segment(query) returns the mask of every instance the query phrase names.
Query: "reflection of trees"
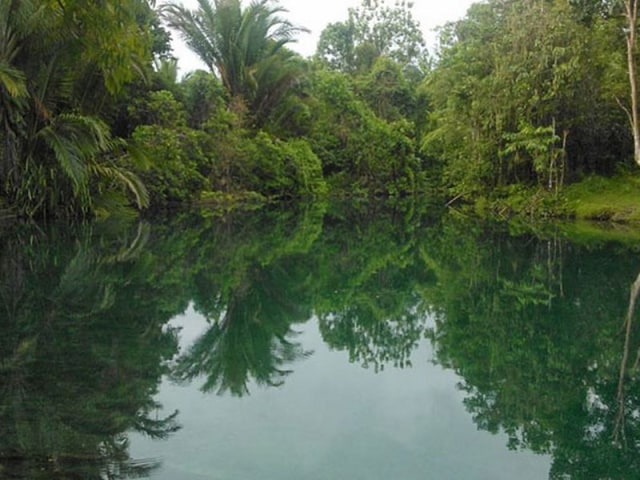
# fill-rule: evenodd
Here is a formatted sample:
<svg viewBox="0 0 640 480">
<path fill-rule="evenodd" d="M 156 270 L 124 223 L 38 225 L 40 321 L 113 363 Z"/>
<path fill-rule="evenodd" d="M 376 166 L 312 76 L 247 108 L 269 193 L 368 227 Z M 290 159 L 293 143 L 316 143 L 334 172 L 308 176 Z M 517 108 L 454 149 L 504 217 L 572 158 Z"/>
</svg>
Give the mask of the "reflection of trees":
<svg viewBox="0 0 640 480">
<path fill-rule="evenodd" d="M 409 233 L 415 219 L 410 216 L 406 218 L 397 210 L 379 210 L 370 212 L 353 212 L 343 218 L 334 217 L 314 252 L 317 271 L 314 275 L 315 283 L 315 305 L 323 338 L 331 347 L 348 350 L 350 361 L 372 366 L 378 370 L 389 364 L 400 367 L 410 364 L 410 356 L 423 336 L 426 316 L 420 311 L 417 292 L 420 285 L 430 280 L 417 261 L 416 248 L 417 238 Z"/>
<path fill-rule="evenodd" d="M 129 458 L 126 431 L 135 430 L 156 438 L 164 438 L 177 428 L 175 414 L 163 419 L 156 418 L 157 403 L 153 399 L 166 361 L 175 353 L 176 341 L 173 332 L 161 329 L 168 318 L 151 303 L 136 303 L 136 296 L 145 287 L 139 283 L 152 276 L 149 263 L 143 261 L 148 228 L 140 226 L 129 239 L 125 233 L 123 242 L 113 235 L 92 238 L 93 230 L 77 227 L 74 231 L 53 229 L 46 235 L 26 228 L 5 236 L 0 243 L 0 300 L 3 312 L 0 322 L 3 334 L 0 344 L 0 473 L 19 478 L 132 478 L 145 474 L 155 464 L 133 461 Z"/>
<path fill-rule="evenodd" d="M 434 343 L 437 361 L 460 374 L 468 409 L 481 429 L 507 432 L 510 446 L 554 455 L 552 476 L 579 478 L 640 478 L 640 391 L 637 375 L 638 323 L 633 321 L 634 296 L 628 294 L 629 279 L 635 278 L 631 251 L 580 247 L 555 238 L 541 240 L 532 235 L 509 236 L 497 228 L 444 219 L 441 225 L 420 226 L 419 214 L 373 207 L 345 213 L 316 206 L 293 212 L 238 213 L 222 218 L 181 217 L 153 226 L 118 230 L 117 236 L 98 227 L 47 231 L 47 236 L 25 227 L 0 241 L 0 477 L 8 472 L 24 478 L 98 478 L 101 473 L 119 479 L 143 474 L 151 465 L 129 459 L 126 432 L 133 429 L 161 439 L 177 428 L 175 416 L 157 420 L 153 397 L 163 373 L 183 381 L 204 377 L 203 390 L 245 395 L 251 384 L 279 386 L 306 352 L 296 336 L 296 326 L 317 314 L 322 336 L 330 347 L 347 351 L 351 360 L 380 370 L 388 365 L 405 366 L 426 330 L 427 310 L 437 326 L 427 334 Z M 207 331 L 176 358 L 177 336 L 165 324 L 190 303 L 210 321 Z"/>
<path fill-rule="evenodd" d="M 222 218 L 187 215 L 149 226 L 111 230 L 103 226 L 50 229 L 46 234 L 28 229 L 5 236 L 0 245 L 0 300 L 2 337 L 0 341 L 0 476 L 7 472 L 34 478 L 124 478 L 143 474 L 153 466 L 129 459 L 126 432 L 132 429 L 161 439 L 177 428 L 175 416 L 156 420 L 157 404 L 152 400 L 163 373 L 182 380 L 205 377 L 204 389 L 244 395 L 252 382 L 267 386 L 281 385 L 295 362 L 308 354 L 296 338 L 296 326 L 318 313 L 323 335 L 333 348 L 347 349 L 354 360 L 381 368 L 385 364 L 405 365 L 424 329 L 418 307 L 417 284 L 425 280 L 417 263 L 415 237 L 404 230 L 410 222 L 397 212 L 362 210 L 356 216 L 326 215 L 323 205 L 285 212 L 236 213 Z M 176 357 L 176 335 L 165 323 L 186 308 L 189 302 L 210 321 L 210 328 L 188 349 Z"/>
<path fill-rule="evenodd" d="M 323 208 L 316 206 L 297 212 L 268 212 L 258 215 L 235 214 L 213 224 L 201 234 L 203 248 L 199 249 L 198 264 L 193 277 L 195 306 L 211 323 L 210 328 L 177 361 L 173 376 L 179 380 L 192 380 L 199 376 L 205 376 L 204 391 L 230 392 L 235 395 L 247 394 L 250 380 L 263 385 L 281 385 L 290 370 L 289 365 L 306 354 L 295 340 L 294 324 L 307 321 L 314 312 L 319 316 L 322 336 L 332 347 L 348 350 L 351 360 L 381 368 L 386 364 L 405 365 L 424 331 L 424 317 L 417 309 L 416 282 L 424 280 L 415 255 L 415 238 L 404 231 L 412 220 L 396 210 L 364 210 L 344 216 L 339 210 L 326 215 Z"/>
<path fill-rule="evenodd" d="M 438 362 L 455 370 L 463 379 L 461 386 L 467 393 L 465 403 L 480 428 L 493 432 L 501 430 L 508 434 L 510 447 L 550 453 L 554 456 L 551 478 L 640 478 L 640 397 L 636 380 L 626 375 L 624 403 L 625 446 L 613 442 L 618 408 L 618 390 L 620 362 L 620 319 L 625 316 L 629 278 L 635 278 L 629 260 L 632 253 L 624 250 L 585 248 L 566 243 L 562 247 L 562 255 L 550 255 L 549 242 L 526 236 L 512 237 L 487 229 L 451 222 L 424 243 L 422 250 L 425 261 L 438 277 L 437 285 L 424 291 L 424 297 L 437 314 L 436 328 L 431 334 Z"/>
<path fill-rule="evenodd" d="M 161 439 L 177 429 L 176 416 L 157 419 L 154 396 L 163 373 L 183 381 L 204 377 L 203 390 L 245 395 L 251 385 L 281 386 L 295 363 L 307 354 L 296 336 L 296 326 L 317 314 L 322 337 L 332 348 L 347 350 L 350 360 L 382 370 L 386 365 L 405 366 L 426 329 L 427 310 L 437 324 L 428 334 L 434 344 L 438 362 L 458 372 L 467 395 L 464 403 L 481 429 L 507 432 L 510 446 L 553 454 L 553 478 L 640 478 L 640 391 L 637 372 L 638 330 L 634 317 L 635 298 L 627 283 L 635 277 L 631 251 L 580 247 L 555 238 L 541 240 L 532 235 L 509 236 L 497 228 L 444 219 L 441 225 L 419 227 L 419 214 L 373 207 L 345 213 L 316 206 L 293 212 L 236 213 L 220 219 L 185 216 L 150 227 L 119 229 L 117 235 L 99 228 L 52 229 L 46 234 L 24 227 L 1 238 L 0 250 L 0 475 L 34 478 L 125 478 L 145 474 L 154 464 L 136 463 L 129 458 L 126 431 L 136 430 Z M 176 335 L 165 323 L 186 308 L 189 302 L 210 321 L 209 329 L 178 357 Z"/>
<path fill-rule="evenodd" d="M 252 377 L 258 385 L 280 386 L 291 371 L 286 366 L 307 355 L 300 344 L 293 341 L 295 333 L 290 326 L 294 323 L 307 320 L 310 315 L 304 305 L 290 301 L 282 283 L 269 270 L 258 269 L 247 273 L 247 277 L 231 291 L 226 301 L 226 308 L 221 317 L 212 320 L 211 327 L 178 359 L 173 377 L 182 380 L 192 380 L 201 375 L 207 376 L 202 389 L 206 391 L 216 390 L 220 394 L 228 391 L 234 395 L 241 396 L 248 393 L 248 383 Z"/>
<path fill-rule="evenodd" d="M 207 318 L 211 325 L 203 335 L 185 352 L 178 357 L 173 373 L 174 379 L 186 381 L 201 376 L 207 377 L 202 390 L 241 396 L 248 393 L 248 384 L 253 379 L 258 385 L 279 386 L 291 371 L 290 365 L 308 354 L 295 339 L 294 324 L 307 321 L 311 316 L 306 280 L 308 273 L 302 260 L 321 232 L 324 209 L 322 205 L 315 205 L 293 212 L 270 211 L 260 215 L 235 214 L 210 225 L 202 231 L 203 247 L 198 253 L 198 265 L 193 272 L 193 296 L 195 308 Z"/>
<path fill-rule="evenodd" d="M 629 375 L 633 376 L 637 371 L 640 360 L 640 347 L 638 350 L 633 366 L 629 369 L 629 359 L 632 340 L 633 324 L 637 299 L 640 292 L 640 274 L 631 286 L 629 301 L 625 322 L 625 338 L 619 376 L 617 394 L 617 412 L 613 436 L 616 443 L 622 443 L 626 448 L 627 442 L 625 423 L 627 420 L 626 380 Z M 631 407 L 638 408 L 638 404 L 632 403 Z M 640 413 L 640 410 L 634 413 Z M 640 420 L 638 417 L 634 420 Z"/>
</svg>

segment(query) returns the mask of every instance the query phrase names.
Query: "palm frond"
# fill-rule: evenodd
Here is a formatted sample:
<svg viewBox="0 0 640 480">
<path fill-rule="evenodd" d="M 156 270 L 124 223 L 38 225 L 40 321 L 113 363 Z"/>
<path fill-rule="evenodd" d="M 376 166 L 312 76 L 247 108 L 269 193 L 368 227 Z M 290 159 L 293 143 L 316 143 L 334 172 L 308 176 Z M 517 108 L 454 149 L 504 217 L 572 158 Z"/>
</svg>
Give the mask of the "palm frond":
<svg viewBox="0 0 640 480">
<path fill-rule="evenodd" d="M 106 178 L 111 179 L 121 184 L 135 196 L 137 207 L 141 209 L 148 207 L 150 199 L 148 191 L 140 178 L 134 173 L 119 166 L 95 163 L 92 163 L 89 167 L 90 172 L 102 178 Z"/>
<path fill-rule="evenodd" d="M 160 58 L 154 60 L 154 69 L 160 78 L 168 85 L 175 85 L 178 80 L 178 62 L 176 58 Z"/>
<path fill-rule="evenodd" d="M 180 5 L 174 4 L 167 4 L 161 8 L 161 14 L 168 26 L 177 30 L 189 49 L 199 56 L 211 71 L 215 71 L 216 63 L 215 49 L 211 38 L 207 35 L 208 29 L 205 22 L 191 11 Z"/>
<path fill-rule="evenodd" d="M 265 111 L 273 108 L 286 94 L 289 87 L 296 84 L 296 75 L 301 75 L 301 69 L 286 65 L 286 70 L 281 76 L 276 73 L 277 66 L 285 66 L 287 53 L 281 58 L 272 58 L 286 51 L 285 46 L 294 41 L 297 34 L 309 30 L 294 25 L 282 16 L 287 10 L 269 0 L 254 0 L 244 9 L 240 0 L 198 0 L 198 9 L 190 10 L 176 4 L 170 4 L 163 8 L 163 15 L 169 26 L 178 30 L 189 48 L 201 58 L 211 71 L 218 74 L 231 99 L 248 105 L 252 105 L 263 111 L 252 111 L 256 118 L 266 118 Z"/>
<path fill-rule="evenodd" d="M 11 97 L 22 97 L 27 96 L 28 93 L 26 83 L 26 78 L 23 72 L 13 67 L 6 62 L 0 60 L 0 87 L 4 87 Z"/>
<path fill-rule="evenodd" d="M 48 125 L 38 132 L 37 137 L 43 141 L 53 152 L 58 163 L 64 173 L 72 182 L 76 194 L 85 192 L 88 186 L 88 162 L 98 154 L 107 151 L 110 146 L 110 134 L 107 125 L 95 118 L 73 114 L 63 114 L 55 117 Z"/>
</svg>

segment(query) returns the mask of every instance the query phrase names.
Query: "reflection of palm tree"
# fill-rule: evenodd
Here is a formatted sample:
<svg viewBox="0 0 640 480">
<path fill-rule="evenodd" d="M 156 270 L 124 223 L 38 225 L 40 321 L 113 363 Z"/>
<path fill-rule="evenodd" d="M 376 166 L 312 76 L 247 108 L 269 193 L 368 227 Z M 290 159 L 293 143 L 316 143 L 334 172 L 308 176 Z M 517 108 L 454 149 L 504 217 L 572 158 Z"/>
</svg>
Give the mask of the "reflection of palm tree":
<svg viewBox="0 0 640 480">
<path fill-rule="evenodd" d="M 172 332 L 162 330 L 162 320 L 155 311 L 141 311 L 146 305 L 133 305 L 126 293 L 132 291 L 132 282 L 149 277 L 149 272 L 134 272 L 148 238 L 148 227 L 141 223 L 132 241 L 107 254 L 90 242 L 95 238 L 90 230 L 73 243 L 65 234 L 62 244 L 43 244 L 17 241 L 0 244 L 0 297 L 7 315 L 0 316 L 3 334 L 0 344 L 0 472 L 4 468 L 19 478 L 134 478 L 148 474 L 157 463 L 131 461 L 128 452 L 127 430 L 133 430 L 154 438 L 165 438 L 177 429 L 176 412 L 163 418 L 156 417 L 160 407 L 152 398 L 165 367 L 162 362 L 175 354 L 176 339 Z M 139 262 L 142 267 L 149 267 L 148 262 Z"/>
<path fill-rule="evenodd" d="M 300 318 L 308 318 L 298 305 L 292 303 L 279 290 L 274 278 L 263 271 L 255 271 L 251 281 L 246 278 L 231 294 L 222 317 L 214 322 L 204 334 L 178 360 L 172 376 L 179 380 L 191 380 L 201 375 L 207 375 L 202 389 L 207 392 L 217 390 L 218 395 L 227 391 L 239 397 L 248 393 L 248 383 L 252 377 L 258 385 L 280 386 L 291 370 L 285 368 L 286 365 L 308 355 L 299 344 L 289 340 L 295 334 L 291 329 L 291 323 Z"/>
</svg>

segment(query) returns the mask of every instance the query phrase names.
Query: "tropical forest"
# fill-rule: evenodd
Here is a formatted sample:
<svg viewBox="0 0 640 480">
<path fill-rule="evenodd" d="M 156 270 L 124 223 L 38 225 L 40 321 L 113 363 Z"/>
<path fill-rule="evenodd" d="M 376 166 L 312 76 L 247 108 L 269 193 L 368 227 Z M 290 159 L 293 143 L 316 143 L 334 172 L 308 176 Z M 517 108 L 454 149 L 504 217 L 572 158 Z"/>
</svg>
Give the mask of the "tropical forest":
<svg viewBox="0 0 640 480">
<path fill-rule="evenodd" d="M 358 0 L 318 33 L 313 55 L 298 54 L 297 42 L 311 31 L 275 0 L 118 0 L 0 0 L 0 479 L 309 480 L 640 479 L 640 44 L 637 0 L 482 0 L 471 4 L 462 17 L 440 25 L 432 42 L 416 5 L 409 0 Z M 178 41 L 200 62 L 185 70 Z"/>
<path fill-rule="evenodd" d="M 286 10 L 273 1 L 200 1 L 194 11 L 177 4 L 130 0 L 105 4 L 79 1 L 5 0 L 0 7 L 0 173 L 2 214 L 28 218 L 95 217 L 129 210 L 150 211 L 197 205 L 231 205 L 329 197 L 392 198 L 420 195 L 441 199 L 447 205 L 471 206 L 486 214 L 636 219 L 637 213 L 632 201 L 640 158 L 636 77 L 636 2 L 598 1 L 490 1 L 473 4 L 463 19 L 441 26 L 438 49 L 429 52 L 411 3 L 365 0 L 342 21 L 327 25 L 320 35 L 315 56 L 303 58 L 290 48 L 306 27 L 288 22 Z M 171 47 L 171 36 L 180 37 L 208 68 L 180 75 Z M 599 206 L 595 195 L 620 194 L 611 207 Z"/>
</svg>

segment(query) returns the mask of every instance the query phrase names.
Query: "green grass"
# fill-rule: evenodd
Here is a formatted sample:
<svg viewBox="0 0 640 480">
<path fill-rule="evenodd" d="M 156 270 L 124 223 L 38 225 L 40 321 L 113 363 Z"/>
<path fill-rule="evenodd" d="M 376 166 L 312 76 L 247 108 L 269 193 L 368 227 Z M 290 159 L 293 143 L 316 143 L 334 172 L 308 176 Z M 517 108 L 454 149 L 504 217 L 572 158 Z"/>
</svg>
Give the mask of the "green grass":
<svg viewBox="0 0 640 480">
<path fill-rule="evenodd" d="M 640 171 L 635 174 L 625 174 L 609 178 L 592 176 L 568 187 L 565 192 L 568 210 L 577 220 L 591 220 L 624 223 L 640 224 Z"/>
<path fill-rule="evenodd" d="M 640 170 L 611 177 L 591 176 L 578 183 L 566 187 L 560 196 L 556 197 L 540 188 L 526 188 L 520 185 L 516 185 L 503 189 L 492 199 L 479 198 L 474 205 L 475 211 L 478 216 L 510 220 L 512 230 L 534 232 L 540 236 L 560 234 L 574 242 L 590 246 L 595 246 L 605 243 L 625 244 L 640 249 Z"/>
</svg>

